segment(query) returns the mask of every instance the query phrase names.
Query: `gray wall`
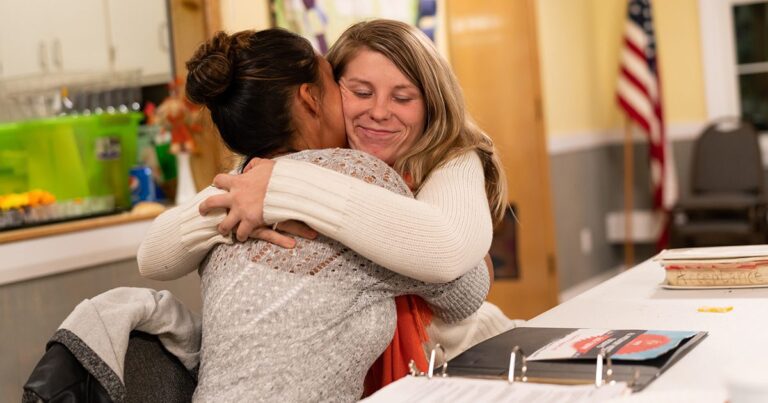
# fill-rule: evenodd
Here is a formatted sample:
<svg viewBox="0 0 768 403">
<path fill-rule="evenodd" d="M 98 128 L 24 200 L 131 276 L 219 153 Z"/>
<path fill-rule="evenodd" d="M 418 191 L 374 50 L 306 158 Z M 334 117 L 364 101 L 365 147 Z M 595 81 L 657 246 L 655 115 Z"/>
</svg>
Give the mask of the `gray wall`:
<svg viewBox="0 0 768 403">
<path fill-rule="evenodd" d="M 0 402 L 16 402 L 21 401 L 22 388 L 33 368 L 44 352 L 46 342 L 74 307 L 84 299 L 92 297 L 112 288 L 123 286 L 144 287 L 169 290 L 180 300 L 193 311 L 200 312 L 201 304 L 198 275 L 194 273 L 181 279 L 169 282 L 159 282 L 141 278 L 135 260 L 126 260 L 105 265 L 12 284 L 0 285 Z"/>
<path fill-rule="evenodd" d="M 608 144 L 589 149 L 550 155 L 550 166 L 556 235 L 560 287 L 561 291 L 623 264 L 623 244 L 609 244 L 606 237 L 605 218 L 609 212 L 623 210 L 624 197 L 623 172 L 623 144 Z M 634 209 L 650 209 L 652 204 L 649 173 L 648 150 L 647 143 L 634 143 Z M 672 143 L 681 194 L 688 190 L 690 157 L 693 141 L 687 140 Z M 655 255 L 655 245 L 639 244 L 635 246 L 636 263 Z M 590 229 L 592 236 L 592 251 L 588 255 L 581 252 L 580 233 L 583 228 Z"/>
</svg>

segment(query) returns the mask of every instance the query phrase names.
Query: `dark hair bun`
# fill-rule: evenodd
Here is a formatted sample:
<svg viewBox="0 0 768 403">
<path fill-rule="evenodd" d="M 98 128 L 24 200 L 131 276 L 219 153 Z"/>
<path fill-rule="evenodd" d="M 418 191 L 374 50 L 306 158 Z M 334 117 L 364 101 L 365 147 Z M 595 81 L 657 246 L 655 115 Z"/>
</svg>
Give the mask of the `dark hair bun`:
<svg viewBox="0 0 768 403">
<path fill-rule="evenodd" d="M 235 62 L 233 58 L 236 52 L 232 52 L 233 37 L 223 32 L 217 32 L 214 37 L 199 47 L 192 58 L 186 64 L 188 71 L 186 86 L 187 97 L 194 103 L 207 105 L 213 102 L 228 89 L 232 81 Z"/>
</svg>

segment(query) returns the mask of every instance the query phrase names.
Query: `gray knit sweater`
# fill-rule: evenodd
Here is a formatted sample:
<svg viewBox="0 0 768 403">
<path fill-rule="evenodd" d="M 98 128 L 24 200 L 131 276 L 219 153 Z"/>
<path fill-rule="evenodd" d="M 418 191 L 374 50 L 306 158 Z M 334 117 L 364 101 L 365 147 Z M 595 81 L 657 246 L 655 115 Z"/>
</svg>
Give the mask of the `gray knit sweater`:
<svg viewBox="0 0 768 403">
<path fill-rule="evenodd" d="M 203 329 L 201 366 L 195 401 L 270 401 L 299 402 L 322 401 L 354 401 L 359 399 L 366 371 L 391 341 L 396 323 L 394 296 L 412 294 L 422 296 L 432 307 L 434 314 L 449 322 L 461 320 L 476 311 L 485 299 L 489 286 L 488 271 L 483 264 L 449 284 L 427 284 L 404 277 L 371 263 L 335 240 L 321 236 L 314 240 L 299 239 L 295 250 L 283 249 L 261 241 L 250 240 L 244 243 L 217 245 L 201 267 L 203 302 Z M 292 159 L 308 161 L 386 188 L 401 194 L 411 194 L 399 176 L 382 161 L 363 153 L 346 149 L 304 151 L 287 157 Z"/>
</svg>

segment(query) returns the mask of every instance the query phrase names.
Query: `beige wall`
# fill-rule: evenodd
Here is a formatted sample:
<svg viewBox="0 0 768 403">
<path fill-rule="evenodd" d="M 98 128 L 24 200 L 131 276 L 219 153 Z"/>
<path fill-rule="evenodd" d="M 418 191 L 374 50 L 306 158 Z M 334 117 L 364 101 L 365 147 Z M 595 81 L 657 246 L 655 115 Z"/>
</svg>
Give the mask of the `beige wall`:
<svg viewBox="0 0 768 403">
<path fill-rule="evenodd" d="M 241 30 L 250 29 L 260 30 L 270 28 L 271 24 L 269 12 L 269 0 L 220 0 L 221 16 L 222 29 L 228 32 L 236 32 Z M 439 51 L 444 57 L 449 58 L 445 29 L 438 29 L 436 41 Z M 445 0 L 437 0 L 437 16 L 440 26 L 444 27 L 446 23 L 445 14 L 445 10 L 446 4 Z"/>
<path fill-rule="evenodd" d="M 662 61 L 661 68 L 664 81 L 665 101 L 666 112 L 672 121 L 680 121 L 705 120 L 707 116 L 704 86 L 699 18 L 698 0 L 663 0 L 657 2 L 656 23 L 658 34 L 664 41 L 660 46 Z"/>
<path fill-rule="evenodd" d="M 268 0 L 220 0 L 222 30 L 230 33 L 248 29 L 260 30 L 271 27 L 268 5 Z"/>
<path fill-rule="evenodd" d="M 618 58 L 625 18 L 626 2 L 619 0 L 538 0 L 537 11 L 543 91 L 548 132 L 552 136 L 566 136 L 570 134 L 590 132 L 602 132 L 619 128 L 623 122 L 615 103 L 615 86 L 618 67 Z M 659 52 L 665 114 L 668 124 L 698 122 L 706 120 L 697 0 L 656 0 L 653 4 Z"/>
<path fill-rule="evenodd" d="M 589 3 L 584 0 L 540 0 L 537 5 L 539 49 L 543 97 L 546 122 L 545 126 L 550 133 L 588 130 L 596 125 L 595 109 L 595 77 L 593 36 L 590 29 L 592 14 L 588 7 Z"/>
<path fill-rule="evenodd" d="M 581 133 L 599 133 L 620 128 L 623 121 L 615 102 L 615 86 L 618 68 L 618 58 L 626 12 L 626 2 L 622 0 L 538 0 L 537 8 L 540 63 L 547 129 L 550 136 L 565 136 Z M 707 119 L 701 57 L 698 10 L 698 0 L 655 0 L 653 4 L 659 51 L 665 113 L 668 124 L 700 122 Z M 270 26 L 267 0 L 221 0 L 222 29 L 231 32 L 246 29 L 264 29 Z M 439 1 L 440 7 L 446 4 Z"/>
</svg>

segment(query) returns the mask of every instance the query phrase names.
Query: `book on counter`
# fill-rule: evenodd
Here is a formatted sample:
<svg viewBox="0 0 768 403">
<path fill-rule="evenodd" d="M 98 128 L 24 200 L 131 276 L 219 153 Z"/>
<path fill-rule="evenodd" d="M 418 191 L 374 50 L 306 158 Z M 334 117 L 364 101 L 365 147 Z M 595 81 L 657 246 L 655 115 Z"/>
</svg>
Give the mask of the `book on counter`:
<svg viewBox="0 0 768 403">
<path fill-rule="evenodd" d="M 738 246 L 675 249 L 664 250 L 654 258 L 665 270 L 666 276 L 663 286 L 667 288 L 727 288 L 750 287 L 763 287 L 768 286 L 768 245 L 746 245 Z"/>
</svg>

